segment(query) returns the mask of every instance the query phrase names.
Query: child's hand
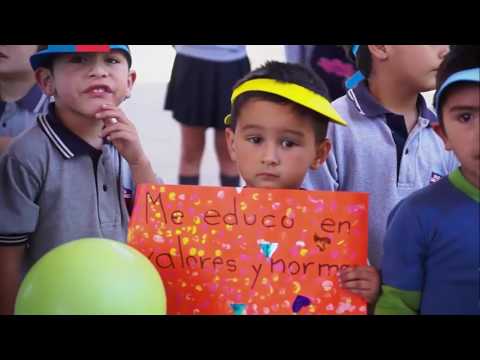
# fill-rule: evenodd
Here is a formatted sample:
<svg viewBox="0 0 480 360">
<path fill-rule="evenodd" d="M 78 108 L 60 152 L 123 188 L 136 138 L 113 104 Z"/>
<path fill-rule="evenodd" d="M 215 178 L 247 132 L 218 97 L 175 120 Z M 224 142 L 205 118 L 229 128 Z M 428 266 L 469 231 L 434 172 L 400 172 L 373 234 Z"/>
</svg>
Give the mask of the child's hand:
<svg viewBox="0 0 480 360">
<path fill-rule="evenodd" d="M 100 111 L 96 113 L 96 118 L 103 120 L 105 127 L 102 131 L 101 136 L 112 142 L 119 152 L 127 161 L 132 166 L 138 166 L 149 162 L 143 151 L 136 128 L 133 124 L 119 108 L 113 105 L 105 104 Z"/>
<path fill-rule="evenodd" d="M 149 161 L 141 146 L 138 134 L 134 125 L 128 119 L 124 113 L 117 106 L 106 104 L 102 108 L 95 116 L 104 122 L 105 127 L 102 131 L 101 136 L 112 142 L 116 148 L 129 164 L 133 179 L 135 184 L 150 183 L 155 183 L 157 180 Z"/>
<path fill-rule="evenodd" d="M 339 278 L 341 287 L 361 296 L 370 304 L 374 304 L 378 298 L 380 287 L 380 277 L 378 271 L 372 266 L 359 266 L 341 270 Z"/>
</svg>

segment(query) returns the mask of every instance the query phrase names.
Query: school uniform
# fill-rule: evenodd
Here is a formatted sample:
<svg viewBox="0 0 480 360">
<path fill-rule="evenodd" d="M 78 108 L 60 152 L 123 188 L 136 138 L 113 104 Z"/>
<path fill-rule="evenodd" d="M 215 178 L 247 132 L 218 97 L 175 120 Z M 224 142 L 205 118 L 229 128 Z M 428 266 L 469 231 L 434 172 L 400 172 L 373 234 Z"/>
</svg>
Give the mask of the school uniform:
<svg viewBox="0 0 480 360">
<path fill-rule="evenodd" d="M 133 198 L 134 186 L 128 163 L 110 142 L 105 142 L 101 150 L 95 149 L 65 127 L 55 113 L 55 104 L 51 103 L 47 115 L 39 115 L 36 125 L 19 136 L 0 160 L 0 246 L 27 245 L 25 270 L 29 269 L 44 254 L 55 247 L 70 241 L 87 237 L 99 237 L 125 242 L 127 238 L 127 230 L 129 218 L 129 207 Z"/>
<path fill-rule="evenodd" d="M 403 116 L 391 112 L 378 103 L 369 91 L 365 80 L 355 88 L 348 91 L 346 95 L 333 102 L 333 106 L 344 120 L 348 121 L 348 126 L 344 127 L 332 123 L 328 124 L 327 137 L 332 141 L 332 149 L 325 163 L 317 171 L 308 171 L 303 186 L 308 189 L 338 191 L 369 192 L 369 260 L 375 267 L 380 267 L 383 254 L 383 242 L 389 213 L 399 201 L 412 193 L 446 176 L 458 166 L 458 162 L 453 152 L 445 150 L 443 140 L 433 131 L 432 124 L 437 121 L 436 116 L 426 105 L 424 98 L 419 94 L 417 106 L 419 111 L 419 117 L 414 128 L 408 134 Z"/>
</svg>

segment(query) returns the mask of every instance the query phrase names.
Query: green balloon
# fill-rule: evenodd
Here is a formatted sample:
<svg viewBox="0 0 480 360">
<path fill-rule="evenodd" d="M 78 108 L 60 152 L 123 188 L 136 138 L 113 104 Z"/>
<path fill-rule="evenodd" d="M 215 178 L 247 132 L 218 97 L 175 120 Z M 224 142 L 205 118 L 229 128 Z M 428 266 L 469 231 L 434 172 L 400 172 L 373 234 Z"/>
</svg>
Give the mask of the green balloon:
<svg viewBox="0 0 480 360">
<path fill-rule="evenodd" d="M 15 314 L 26 315 L 164 315 L 166 311 L 166 299 L 164 287 L 159 274 L 151 262 L 141 253 L 132 247 L 117 241 L 94 238 L 87 238 L 70 242 L 53 249 L 42 257 L 28 272 L 21 285 L 16 299 Z"/>
</svg>

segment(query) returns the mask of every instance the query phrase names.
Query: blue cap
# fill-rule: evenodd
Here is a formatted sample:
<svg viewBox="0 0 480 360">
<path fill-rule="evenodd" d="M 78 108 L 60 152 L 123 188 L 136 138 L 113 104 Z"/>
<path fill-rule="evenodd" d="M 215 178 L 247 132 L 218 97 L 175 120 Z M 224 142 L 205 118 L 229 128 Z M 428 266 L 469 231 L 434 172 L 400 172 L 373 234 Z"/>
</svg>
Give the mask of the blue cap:
<svg viewBox="0 0 480 360">
<path fill-rule="evenodd" d="M 30 62 L 33 70 L 35 70 L 43 65 L 47 59 L 54 55 L 60 54 L 83 53 L 88 53 L 109 52 L 112 50 L 116 49 L 124 51 L 127 57 L 128 63 L 130 68 L 132 62 L 131 57 L 130 50 L 128 45 L 48 45 L 46 49 L 41 50 L 37 52 L 30 57 Z"/>
<path fill-rule="evenodd" d="M 460 71 L 453 74 L 448 77 L 443 83 L 435 94 L 434 101 L 435 108 L 438 115 L 440 113 L 439 102 L 440 98 L 447 88 L 456 83 L 461 82 L 471 82 L 480 83 L 480 67 L 476 67 L 478 68 L 473 68 Z"/>
</svg>

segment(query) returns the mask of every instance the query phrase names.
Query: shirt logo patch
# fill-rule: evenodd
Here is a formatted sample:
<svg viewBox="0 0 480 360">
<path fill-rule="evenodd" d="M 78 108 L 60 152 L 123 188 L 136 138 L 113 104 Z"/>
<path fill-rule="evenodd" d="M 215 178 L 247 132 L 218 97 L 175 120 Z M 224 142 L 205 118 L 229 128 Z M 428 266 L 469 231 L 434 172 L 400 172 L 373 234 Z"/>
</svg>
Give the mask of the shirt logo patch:
<svg viewBox="0 0 480 360">
<path fill-rule="evenodd" d="M 434 172 L 432 172 L 430 180 L 430 184 L 436 183 L 438 181 L 443 177 L 441 175 Z"/>
</svg>

